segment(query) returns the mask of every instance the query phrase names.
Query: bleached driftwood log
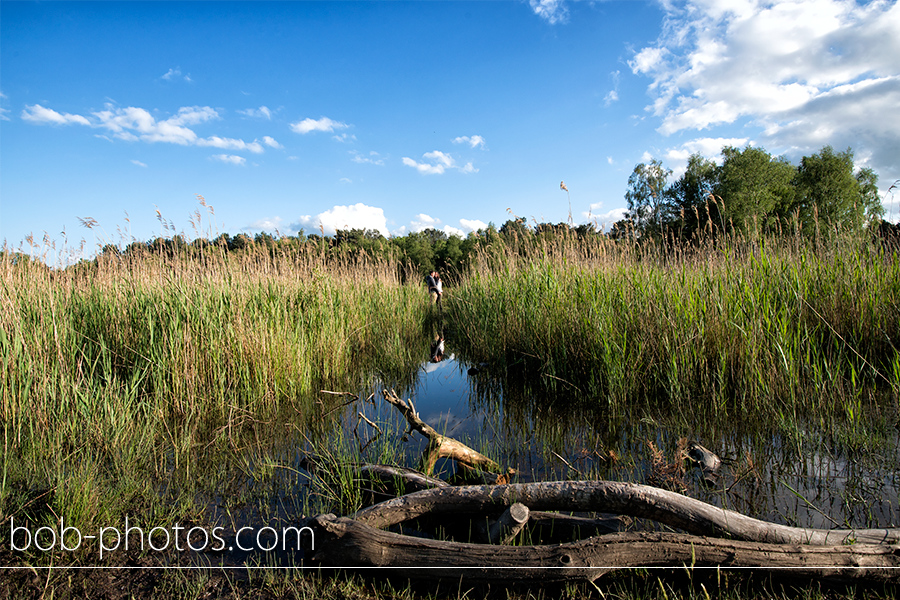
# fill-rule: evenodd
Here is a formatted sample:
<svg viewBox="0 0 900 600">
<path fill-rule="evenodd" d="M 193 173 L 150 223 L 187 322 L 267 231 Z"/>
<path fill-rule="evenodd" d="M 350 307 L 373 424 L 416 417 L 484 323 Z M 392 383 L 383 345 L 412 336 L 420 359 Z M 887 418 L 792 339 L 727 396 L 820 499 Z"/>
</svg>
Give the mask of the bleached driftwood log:
<svg viewBox="0 0 900 600">
<path fill-rule="evenodd" d="M 762 570 L 782 572 L 789 568 L 791 575 L 841 580 L 859 580 L 893 582 L 900 580 L 900 550 L 895 545 L 857 544 L 846 546 L 811 546 L 796 544 L 772 544 L 718 539 L 673 533 L 623 533 L 600 536 L 567 544 L 547 546 L 503 546 L 450 542 L 417 538 L 384 531 L 352 519 L 336 517 L 330 514 L 317 517 L 311 522 L 316 531 L 316 548 L 310 558 L 321 566 L 352 567 L 391 567 L 401 569 L 404 575 L 413 578 L 463 578 L 496 582 L 573 580 L 594 580 L 606 573 L 619 569 L 638 567 L 755 567 Z"/>
<path fill-rule="evenodd" d="M 867 544 L 900 544 L 900 529 L 827 530 L 791 527 L 763 521 L 679 494 L 640 484 L 606 481 L 566 481 L 480 486 L 443 487 L 425 490 L 380 503 L 357 512 L 353 519 L 380 529 L 424 515 L 499 512 L 517 502 L 533 510 L 551 511 L 555 510 L 611 513 L 650 519 L 695 535 L 726 536 L 741 540 L 780 544 L 833 545 L 856 543 Z"/>
</svg>

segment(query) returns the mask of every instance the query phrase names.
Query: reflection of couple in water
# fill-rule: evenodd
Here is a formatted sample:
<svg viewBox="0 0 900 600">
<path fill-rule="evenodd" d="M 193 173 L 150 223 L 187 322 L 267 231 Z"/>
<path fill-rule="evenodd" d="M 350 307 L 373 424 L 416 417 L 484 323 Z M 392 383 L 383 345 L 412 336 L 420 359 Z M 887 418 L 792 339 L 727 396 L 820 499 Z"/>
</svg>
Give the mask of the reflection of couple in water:
<svg viewBox="0 0 900 600">
<path fill-rule="evenodd" d="M 431 357 L 430 361 L 433 363 L 441 362 L 444 358 L 444 339 L 440 334 L 432 344 L 431 349 Z"/>
<path fill-rule="evenodd" d="M 439 308 L 442 308 L 441 302 L 442 294 L 442 283 L 439 274 L 435 271 L 431 271 L 425 278 L 426 284 L 432 303 L 436 303 Z M 431 363 L 437 363 L 443 361 L 445 350 L 443 333 L 442 312 L 441 313 L 440 332 L 431 346 Z"/>
</svg>

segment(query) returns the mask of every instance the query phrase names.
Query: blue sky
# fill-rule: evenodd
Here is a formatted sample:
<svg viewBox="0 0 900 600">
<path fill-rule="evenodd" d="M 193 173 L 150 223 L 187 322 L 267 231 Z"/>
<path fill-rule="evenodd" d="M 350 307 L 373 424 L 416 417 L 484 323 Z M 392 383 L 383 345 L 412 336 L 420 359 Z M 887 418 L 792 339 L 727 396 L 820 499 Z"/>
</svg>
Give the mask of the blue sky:
<svg viewBox="0 0 900 600">
<path fill-rule="evenodd" d="M 622 216 L 628 176 L 636 164 L 655 156 L 678 173 L 693 151 L 714 159 L 723 145 L 755 144 L 795 160 L 826 145 L 855 150 L 857 165 L 875 168 L 891 219 L 899 217 L 898 194 L 886 190 L 900 175 L 900 12 L 896 2 L 711 0 L 663 1 L 512 0 L 408 2 L 1 2 L 0 15 L 0 239 L 29 251 L 28 235 L 42 253 L 45 238 L 56 245 L 51 255 L 70 253 L 85 239 L 88 253 L 99 243 L 126 243 L 166 234 L 156 213 L 189 238 L 197 237 L 191 215 L 203 210 L 203 233 L 317 232 L 357 226 L 398 236 L 430 226 L 458 235 L 517 216 L 536 222 L 567 222 L 570 209 L 575 223 L 610 224 Z M 198 203 L 199 194 L 215 209 L 211 218 Z M 93 218 L 99 225 L 88 231 L 78 219 Z"/>
</svg>

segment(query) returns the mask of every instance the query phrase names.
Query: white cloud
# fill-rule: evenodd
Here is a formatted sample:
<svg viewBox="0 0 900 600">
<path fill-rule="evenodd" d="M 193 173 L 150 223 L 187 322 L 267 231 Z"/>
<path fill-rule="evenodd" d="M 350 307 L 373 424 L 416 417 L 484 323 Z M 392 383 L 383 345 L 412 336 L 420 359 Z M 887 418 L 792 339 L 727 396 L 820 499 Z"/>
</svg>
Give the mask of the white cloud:
<svg viewBox="0 0 900 600">
<path fill-rule="evenodd" d="M 900 6 L 897 2 L 840 0 L 792 0 L 772 3 L 760 0 L 689 0 L 685 3 L 663 2 L 666 16 L 662 34 L 655 44 L 637 51 L 629 63 L 633 73 L 652 78 L 648 90 L 654 99 L 648 110 L 662 119 L 659 131 L 666 135 L 686 130 L 702 130 L 744 121 L 765 131 L 761 141 L 799 154 L 817 150 L 826 143 L 842 149 L 850 145 L 877 170 L 894 173 L 900 168 L 900 122 L 885 117 L 900 105 L 900 35 Z"/>
<path fill-rule="evenodd" d="M 420 232 L 429 229 L 433 229 L 441 231 L 449 236 L 455 236 L 465 238 L 466 234 L 464 230 L 459 228 L 448 225 L 441 227 L 441 220 L 425 214 L 418 214 L 410 224 L 409 230 L 413 232 Z M 397 235 L 403 235 L 407 229 L 405 226 L 394 232 Z"/>
<path fill-rule="evenodd" d="M 353 155 L 352 161 L 356 163 L 363 164 L 384 165 L 384 159 L 380 157 L 379 152 L 372 151 L 366 156 L 361 155 L 358 151 L 350 151 L 350 154 Z"/>
<path fill-rule="evenodd" d="M 135 165 L 143 168 L 147 168 L 147 164 L 144 163 L 138 160 L 133 160 L 135 159 L 131 160 L 131 163 L 135 164 Z"/>
<path fill-rule="evenodd" d="M 230 164 L 242 166 L 246 164 L 246 159 L 240 156 L 234 155 L 218 154 L 211 157 L 212 159 L 216 160 Z"/>
<path fill-rule="evenodd" d="M 437 229 L 441 223 L 440 219 L 433 218 L 425 214 L 418 214 L 410 224 L 412 232 L 420 232 L 429 229 Z"/>
<path fill-rule="evenodd" d="M 90 125 L 90 123 L 84 116 L 65 113 L 60 113 L 37 104 L 30 106 L 26 106 L 21 115 L 21 118 L 26 121 L 38 124 L 47 124 L 62 125 L 73 124 Z"/>
<path fill-rule="evenodd" d="M 96 120 L 91 126 L 105 128 L 112 132 L 116 138 L 132 141 L 139 139 L 150 142 L 162 142 L 183 145 L 192 145 L 197 143 L 199 139 L 196 133 L 186 125 L 194 125 L 219 118 L 218 112 L 209 107 L 181 107 L 176 115 L 162 121 L 157 121 L 146 109 L 134 107 L 119 108 L 107 103 L 106 110 L 92 113 Z M 212 143 L 204 145 L 216 145 Z"/>
<path fill-rule="evenodd" d="M 0 106 L 0 120 L 5 120 L 7 121 L 11 119 L 8 117 L 9 109 Z M 0 100 L 6 100 L 7 96 L 0 91 Z"/>
<path fill-rule="evenodd" d="M 220 119 L 218 111 L 206 106 L 181 107 L 175 115 L 163 120 L 157 120 L 148 110 L 137 107 L 118 107 L 107 103 L 105 109 L 91 114 L 92 118 L 68 113 L 63 114 L 39 105 L 27 106 L 22 115 L 23 120 L 37 124 L 76 124 L 88 126 L 95 129 L 104 129 L 111 133 L 113 138 L 128 141 L 137 141 L 169 143 L 186 146 L 212 147 L 227 150 L 238 150 L 261 153 L 265 150 L 258 141 L 248 142 L 238 139 L 216 136 L 200 137 L 190 126 Z M 266 136 L 263 142 L 272 147 L 280 147 L 274 139 Z M 111 139 L 106 135 L 100 135 L 105 139 Z"/>
<path fill-rule="evenodd" d="M 162 79 L 168 81 L 172 81 L 180 78 L 187 82 L 191 82 L 192 80 L 189 75 L 183 75 L 179 67 L 174 68 L 170 68 L 165 74 L 161 76 Z"/>
<path fill-rule="evenodd" d="M 564 0 L 529 0 L 530 6 L 535 14 L 544 19 L 550 24 L 554 24 L 566 21 L 568 16 L 568 10 Z"/>
<path fill-rule="evenodd" d="M 604 99 L 604 105 L 608 107 L 613 103 L 619 100 L 618 90 L 619 86 L 620 76 L 620 70 L 615 71 L 610 73 L 610 77 L 613 83 L 613 89 L 608 92 Z"/>
<path fill-rule="evenodd" d="M 336 121 L 326 117 L 322 117 L 317 120 L 306 118 L 290 125 L 291 130 L 300 134 L 305 134 L 316 131 L 329 132 L 333 132 L 337 129 L 345 129 L 350 126 L 342 122 Z"/>
<path fill-rule="evenodd" d="M 284 147 L 273 138 L 269 136 L 263 136 L 263 143 L 267 146 L 277 149 L 281 149 Z"/>
<path fill-rule="evenodd" d="M 470 162 L 461 167 L 457 165 L 454 158 L 450 155 L 440 151 L 435 150 L 424 154 L 423 156 L 428 162 L 418 162 L 408 157 L 402 157 L 403 164 L 417 169 L 421 174 L 442 174 L 448 169 L 456 169 L 464 173 L 473 173 L 479 170 Z"/>
<path fill-rule="evenodd" d="M 281 228 L 282 217 L 277 216 L 272 218 L 262 218 L 248 225 L 245 229 L 254 230 L 267 231 L 273 233 Z"/>
<path fill-rule="evenodd" d="M 332 139 L 336 140 L 336 141 L 344 143 L 349 142 L 355 142 L 357 138 L 354 134 L 342 133 L 332 136 Z"/>
<path fill-rule="evenodd" d="M 603 206 L 603 202 L 598 202 L 590 204 L 588 212 L 583 212 L 582 215 L 588 223 L 597 224 L 602 231 L 608 231 L 615 223 L 624 218 L 627 212 L 627 208 L 617 208 L 601 213 L 597 213 Z"/>
<path fill-rule="evenodd" d="M 479 220 L 460 219 L 460 223 L 463 229 L 468 232 L 476 231 L 487 228 L 487 224 Z"/>
<path fill-rule="evenodd" d="M 680 146 L 668 149 L 664 154 L 666 166 L 673 171 L 672 180 L 679 178 L 685 171 L 690 155 L 698 153 L 705 158 L 716 162 L 721 163 L 721 150 L 727 146 L 742 148 L 750 144 L 750 140 L 746 138 L 698 138 L 684 143 Z"/>
<path fill-rule="evenodd" d="M 261 106 L 257 109 L 249 108 L 250 109 L 239 110 L 235 112 L 249 117 L 258 118 L 262 118 L 267 120 L 271 120 L 272 116 L 272 111 L 265 106 Z"/>
<path fill-rule="evenodd" d="M 309 233 L 313 233 L 321 228 L 326 235 L 334 235 L 337 230 L 352 229 L 375 229 L 387 237 L 389 234 L 383 209 L 366 205 L 361 203 L 349 206 L 337 206 L 314 217 L 310 216 L 303 216 L 290 226 L 292 230 L 297 231 L 302 228 Z"/>
<path fill-rule="evenodd" d="M 485 141 L 483 137 L 479 135 L 475 135 L 473 136 L 462 136 L 454 138 L 452 142 L 456 144 L 460 144 L 464 143 L 469 145 L 472 148 L 480 147 L 485 148 Z"/>
<path fill-rule="evenodd" d="M 436 164 L 419 163 L 408 157 L 403 157 L 402 160 L 403 164 L 417 169 L 420 173 L 427 174 L 443 174 L 445 170 L 445 166 L 441 164 Z"/>
<path fill-rule="evenodd" d="M 237 150 L 243 150 L 261 154 L 264 150 L 261 144 L 256 141 L 248 143 L 238 139 L 227 138 L 223 138 L 216 136 L 196 140 L 196 146 L 213 147 L 222 149 Z"/>
</svg>

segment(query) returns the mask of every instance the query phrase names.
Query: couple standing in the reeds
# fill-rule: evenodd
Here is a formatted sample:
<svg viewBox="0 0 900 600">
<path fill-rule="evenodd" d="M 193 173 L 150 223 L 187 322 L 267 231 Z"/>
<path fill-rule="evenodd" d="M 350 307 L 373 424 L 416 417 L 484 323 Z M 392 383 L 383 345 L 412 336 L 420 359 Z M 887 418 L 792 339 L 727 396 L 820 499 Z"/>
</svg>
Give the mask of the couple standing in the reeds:
<svg viewBox="0 0 900 600">
<path fill-rule="evenodd" d="M 426 276 L 426 284 L 433 303 L 437 303 L 438 307 L 441 308 L 442 284 L 439 274 L 435 271 L 433 271 Z"/>
</svg>

